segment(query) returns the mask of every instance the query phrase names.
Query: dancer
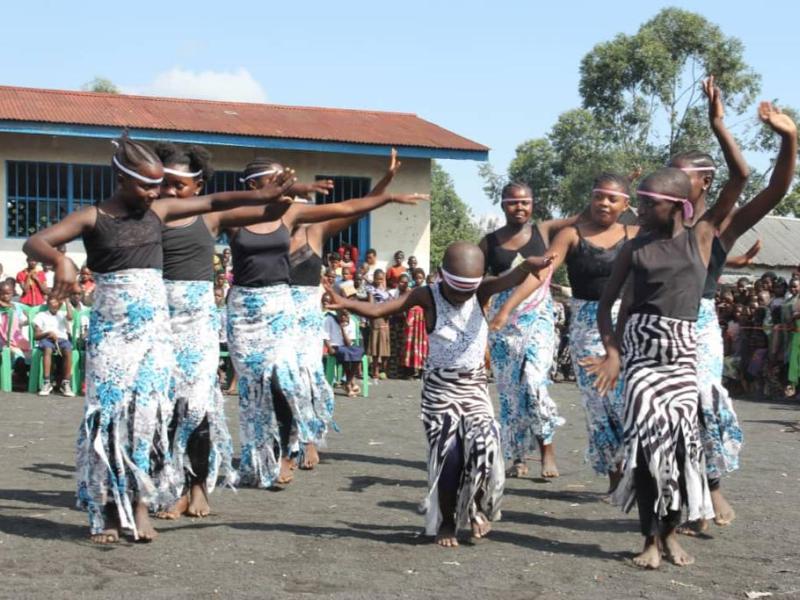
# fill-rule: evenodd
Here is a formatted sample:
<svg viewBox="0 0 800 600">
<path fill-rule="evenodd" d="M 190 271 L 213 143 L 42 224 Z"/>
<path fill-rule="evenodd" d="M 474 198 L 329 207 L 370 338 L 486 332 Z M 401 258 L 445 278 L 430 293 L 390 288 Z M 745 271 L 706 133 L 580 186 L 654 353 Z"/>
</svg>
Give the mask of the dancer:
<svg viewBox="0 0 800 600">
<path fill-rule="evenodd" d="M 564 422 L 547 390 L 554 351 L 554 323 L 553 304 L 548 285 L 539 286 L 540 280 L 532 275 L 515 290 L 507 290 L 492 299 L 490 310 L 490 346 L 492 369 L 499 393 L 501 409 L 500 420 L 505 458 L 514 462 L 508 475 L 515 477 L 527 475 L 527 456 L 538 444 L 542 460 L 541 476 L 547 478 L 558 477 L 553 440 L 555 429 Z M 557 231 L 577 222 L 577 218 L 541 222 L 534 227 L 529 223 L 533 208 L 532 192 L 526 184 L 510 183 L 502 189 L 502 205 L 507 224 L 481 239 L 480 246 L 485 255 L 487 271 L 490 276 L 498 276 L 509 270 L 521 259 L 543 255 Z"/>
<path fill-rule="evenodd" d="M 218 310 L 215 304 L 213 285 L 214 279 L 213 262 L 216 239 L 223 228 L 280 218 L 289 206 L 288 202 L 266 206 L 247 206 L 176 220 L 164 225 L 162 232 L 163 260 L 163 276 L 167 294 L 173 352 L 176 358 L 170 385 L 170 398 L 174 411 L 170 431 L 170 454 L 175 472 L 178 476 L 175 496 L 180 499 L 170 507 L 157 513 L 158 518 L 176 519 L 185 514 L 195 517 L 206 517 L 210 512 L 208 494 L 213 492 L 219 477 L 223 477 L 224 485 L 233 486 L 237 479 L 232 464 L 233 447 L 224 412 L 224 402 L 217 375 L 219 360 Z M 201 194 L 204 185 L 213 175 L 208 151 L 198 145 L 182 149 L 172 144 L 161 143 L 153 149 L 164 165 L 164 179 L 161 186 L 161 197 L 169 199 L 190 199 Z M 294 192 L 302 187 L 295 183 Z"/>
<path fill-rule="evenodd" d="M 444 547 L 458 547 L 457 529 L 470 523 L 473 538 L 484 538 L 490 531 L 490 521 L 498 519 L 505 477 L 498 430 L 489 396 L 484 360 L 488 329 L 481 306 L 494 294 L 520 283 L 529 272 L 537 272 L 549 264 L 549 259 L 537 257 L 527 259 L 503 276 L 483 281 L 484 257 L 480 247 L 464 242 L 455 242 L 446 249 L 440 271 L 442 281 L 430 286 L 415 288 L 410 294 L 382 303 L 371 303 L 341 298 L 328 288 L 334 300 L 330 308 L 344 309 L 375 319 L 405 312 L 412 307 L 419 306 L 424 310 L 429 334 L 429 354 L 423 381 L 421 414 L 428 442 L 428 492 L 424 504 L 426 512 L 426 534 L 434 537 L 437 544 Z"/>
<path fill-rule="evenodd" d="M 721 476 L 739 468 L 739 454 L 743 436 L 730 396 L 722 383 L 723 361 L 723 344 L 714 299 L 718 281 L 724 267 L 732 262 L 738 266 L 747 258 L 726 259 L 738 238 L 749 228 L 757 223 L 775 207 L 788 191 L 794 176 L 796 148 L 796 127 L 792 120 L 770 104 L 762 104 L 760 114 L 762 121 L 782 137 L 781 148 L 768 187 L 746 205 L 732 214 L 721 227 L 714 241 L 697 322 L 698 371 L 701 412 L 701 429 L 706 457 L 706 466 L 715 514 L 714 521 L 719 526 L 728 526 L 735 517 L 735 512 L 723 495 L 721 488 Z M 712 77 L 704 82 L 704 90 L 709 100 L 709 117 L 726 159 L 730 178 L 736 178 L 744 184 L 750 171 L 733 138 L 723 124 L 724 110 L 721 95 Z M 706 211 L 706 194 L 712 182 L 716 168 L 712 158 L 706 154 L 691 152 L 673 157 L 669 164 L 686 172 L 692 183 L 692 199 L 697 217 Z M 681 529 L 683 533 L 705 532 L 709 524 L 702 520 Z M 758 252 L 755 245 L 747 254 Z"/>
<path fill-rule="evenodd" d="M 328 240 L 349 227 L 364 215 L 389 203 L 414 205 L 423 197 L 414 195 L 393 195 L 385 193 L 402 165 L 397 158 L 397 151 L 392 148 L 389 167 L 383 177 L 351 215 L 306 225 L 300 225 L 294 228 L 290 243 L 290 276 L 292 297 L 297 315 L 298 334 L 297 349 L 300 368 L 308 380 L 306 389 L 311 393 L 310 401 L 317 416 L 325 425 L 326 430 L 333 425 L 334 401 L 333 390 L 326 380 L 319 350 L 320 341 L 323 337 L 324 315 L 321 306 L 321 293 L 322 249 Z M 301 449 L 300 468 L 313 469 L 319 462 L 317 443 L 324 444 L 324 431 L 317 442 L 309 442 Z M 344 249 L 347 254 L 352 252 L 348 249 Z"/>
<path fill-rule="evenodd" d="M 290 250 L 291 232 L 301 225 L 357 216 L 375 207 L 376 202 L 399 201 L 411 203 L 426 197 L 416 194 L 395 197 L 363 198 L 323 205 L 293 204 L 280 219 L 247 227 L 231 227 L 226 229 L 232 252 L 234 282 L 228 297 L 228 326 L 230 354 L 239 377 L 240 439 L 242 450 L 239 471 L 243 484 L 269 488 L 276 484 L 288 484 L 293 478 L 290 448 L 321 443 L 327 428 L 325 422 L 317 413 L 311 401 L 310 378 L 303 369 L 297 354 L 297 313 L 290 291 Z M 272 186 L 284 167 L 274 159 L 262 158 L 247 164 L 243 180 L 250 189 Z M 316 339 L 315 345 L 319 350 L 322 339 Z M 333 182 L 325 180 L 324 185 L 332 188 Z"/>
<path fill-rule="evenodd" d="M 569 338 L 570 350 L 585 413 L 589 443 L 586 455 L 595 472 L 609 477 L 609 493 L 614 491 L 620 476 L 619 470 L 624 429 L 623 425 L 624 411 L 621 383 L 604 395 L 594 388 L 595 377 L 579 364 L 582 359 L 602 353 L 603 347 L 597 324 L 598 301 L 611 273 L 612 266 L 624 243 L 638 234 L 638 227 L 617 223 L 619 217 L 629 206 L 629 186 L 627 178 L 611 173 L 603 173 L 594 180 L 588 220 L 562 230 L 557 234 L 549 251 L 557 257 L 552 264 L 556 270 L 565 260 L 572 293 Z M 501 311 L 510 312 L 506 306 Z"/>
<path fill-rule="evenodd" d="M 148 505 L 162 500 L 162 493 L 174 478 L 168 461 L 167 430 L 171 415 L 167 391 L 172 363 L 166 295 L 161 274 L 162 260 L 161 223 L 242 204 L 263 204 L 280 199 L 293 183 L 290 178 L 255 192 L 239 192 L 157 202 L 164 169 L 158 157 L 147 146 L 133 141 L 124 134 L 112 159 L 117 185 L 115 193 L 101 204 L 70 213 L 60 222 L 31 236 L 22 248 L 28 256 L 55 266 L 54 296 L 64 299 L 76 285 L 77 272 L 73 263 L 56 248 L 82 235 L 87 254 L 87 265 L 96 275 L 96 288 L 87 346 L 86 401 L 77 447 L 78 506 L 88 510 L 92 541 L 100 544 L 117 542 L 121 529 L 132 529 L 134 539 L 151 542 L 157 535 L 148 517 Z M 151 462 L 151 453 L 161 458 Z"/>
<path fill-rule="evenodd" d="M 595 376 L 599 393 L 606 394 L 615 386 L 620 370 L 620 352 L 612 319 L 612 308 L 629 273 L 632 278 L 632 303 L 624 334 L 625 344 L 625 456 L 622 479 L 612 498 L 627 511 L 637 501 L 642 535 L 646 536 L 644 550 L 633 561 L 642 568 L 658 568 L 662 552 L 677 566 L 690 565 L 694 559 L 680 547 L 676 534 L 682 507 L 686 503 L 691 521 L 713 515 L 697 418 L 696 321 L 714 236 L 741 192 L 743 182 L 735 178 L 725 183 L 717 203 L 691 228 L 685 226 L 692 218 L 693 210 L 688 198 L 692 188 L 688 176 L 679 169 L 665 167 L 644 178 L 638 189 L 640 222 L 646 233 L 624 244 L 600 301 L 598 323 L 606 353 L 605 357 L 589 357 L 581 362 Z"/>
</svg>

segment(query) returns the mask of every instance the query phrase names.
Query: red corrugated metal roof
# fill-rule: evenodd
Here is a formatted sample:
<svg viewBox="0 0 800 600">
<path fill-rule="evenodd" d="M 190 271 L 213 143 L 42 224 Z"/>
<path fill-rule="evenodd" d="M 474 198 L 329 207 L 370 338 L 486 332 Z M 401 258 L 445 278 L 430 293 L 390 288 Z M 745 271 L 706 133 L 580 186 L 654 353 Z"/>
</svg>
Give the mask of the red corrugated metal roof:
<svg viewBox="0 0 800 600">
<path fill-rule="evenodd" d="M 335 109 L 141 96 L 0 86 L 0 120 L 135 128 L 159 130 L 370 144 L 388 145 L 485 152 L 488 148 L 422 119 L 413 114 L 344 109 Z"/>
</svg>

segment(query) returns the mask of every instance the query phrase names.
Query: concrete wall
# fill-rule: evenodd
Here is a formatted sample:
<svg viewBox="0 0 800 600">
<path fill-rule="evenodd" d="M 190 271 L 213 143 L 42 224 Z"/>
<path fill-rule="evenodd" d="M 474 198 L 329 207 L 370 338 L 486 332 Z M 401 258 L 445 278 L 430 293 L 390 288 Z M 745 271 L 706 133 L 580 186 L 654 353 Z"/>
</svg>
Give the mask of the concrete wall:
<svg viewBox="0 0 800 600">
<path fill-rule="evenodd" d="M 388 158 L 345 154 L 263 150 L 218 146 L 207 146 L 214 156 L 214 167 L 219 170 L 241 170 L 253 157 L 268 155 L 297 170 L 300 180 L 312 180 L 318 175 L 369 177 L 374 184 L 382 177 L 388 164 Z M 6 206 L 6 160 L 54 162 L 109 165 L 112 148 L 107 140 L 30 135 L 0 134 L 0 197 Z M 379 258 L 388 261 L 396 250 L 401 249 L 408 255 L 415 255 L 424 269 L 429 264 L 430 248 L 430 211 L 427 203 L 415 206 L 388 205 L 373 213 L 371 221 L 371 245 L 377 250 Z M 430 189 L 430 161 L 426 159 L 403 159 L 403 165 L 390 191 L 428 193 Z M 14 274 L 24 266 L 25 261 L 21 249 L 24 239 L 6 239 L 6 210 L 0 211 L 0 260 L 6 273 Z M 68 246 L 68 255 L 80 265 L 85 259 L 82 243 L 77 241 Z"/>
</svg>

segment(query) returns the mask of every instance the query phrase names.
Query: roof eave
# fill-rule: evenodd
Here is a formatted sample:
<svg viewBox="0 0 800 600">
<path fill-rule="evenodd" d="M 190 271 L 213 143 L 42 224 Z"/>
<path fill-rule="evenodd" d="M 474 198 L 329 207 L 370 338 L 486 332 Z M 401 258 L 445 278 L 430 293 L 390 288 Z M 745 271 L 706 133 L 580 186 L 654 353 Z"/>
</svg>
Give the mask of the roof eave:
<svg viewBox="0 0 800 600">
<path fill-rule="evenodd" d="M 393 144 L 370 144 L 340 141 L 264 137 L 226 134 L 130 128 L 129 133 L 132 138 L 147 141 L 166 141 L 192 144 L 320 152 L 365 155 L 388 155 Z M 31 121 L 0 120 L 0 132 L 39 135 L 52 135 L 68 137 L 114 139 L 120 135 L 121 129 L 117 127 L 111 127 Z M 473 150 L 396 145 L 399 156 L 409 158 L 487 161 L 488 157 L 488 150 Z"/>
</svg>

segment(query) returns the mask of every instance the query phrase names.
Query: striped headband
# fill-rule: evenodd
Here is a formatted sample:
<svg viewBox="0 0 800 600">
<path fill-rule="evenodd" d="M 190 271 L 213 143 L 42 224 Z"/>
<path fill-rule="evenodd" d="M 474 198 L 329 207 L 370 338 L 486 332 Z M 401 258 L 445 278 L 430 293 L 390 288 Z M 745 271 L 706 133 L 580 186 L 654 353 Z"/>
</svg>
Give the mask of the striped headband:
<svg viewBox="0 0 800 600">
<path fill-rule="evenodd" d="M 155 179 L 144 176 L 133 170 L 126 167 L 120 163 L 115 155 L 111 157 L 113 164 L 122 172 L 129 176 L 134 178 L 144 183 L 154 185 L 163 183 L 163 177 Z"/>
<path fill-rule="evenodd" d="M 195 172 L 188 172 L 167 168 L 166 167 L 163 169 L 164 173 L 165 173 L 181 177 L 185 177 L 194 178 L 199 176 L 203 174 L 203 170 L 202 169 Z"/>
<path fill-rule="evenodd" d="M 472 278 L 456 276 L 448 272 L 444 267 L 440 267 L 443 280 L 452 288 L 457 291 L 464 292 L 469 292 L 477 290 L 483 279 L 483 277 L 478 277 Z"/>
<path fill-rule="evenodd" d="M 637 191 L 637 196 L 643 196 L 670 201 L 671 202 L 682 203 L 682 206 L 684 219 L 689 220 L 693 217 L 694 210 L 692 205 L 687 198 L 683 198 L 646 191 Z"/>
<path fill-rule="evenodd" d="M 506 203 L 526 201 L 532 202 L 534 198 L 527 196 L 529 197 L 510 197 L 502 198 L 501 203 Z"/>
<path fill-rule="evenodd" d="M 696 167 L 684 167 L 680 168 L 681 171 L 686 172 L 701 172 L 705 171 L 714 172 L 718 169 L 713 166 L 700 166 Z"/>
<path fill-rule="evenodd" d="M 623 192 L 612 190 L 600 188 L 594 188 L 591 193 L 603 193 L 611 195 L 615 195 L 623 197 L 629 200 L 630 195 Z"/>
<path fill-rule="evenodd" d="M 251 174 L 239 179 L 243 184 L 249 180 L 260 177 L 269 175 L 273 175 L 281 172 L 280 169 L 271 168 L 266 170 Z"/>
</svg>

